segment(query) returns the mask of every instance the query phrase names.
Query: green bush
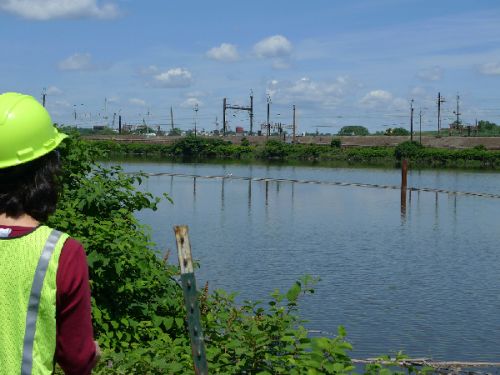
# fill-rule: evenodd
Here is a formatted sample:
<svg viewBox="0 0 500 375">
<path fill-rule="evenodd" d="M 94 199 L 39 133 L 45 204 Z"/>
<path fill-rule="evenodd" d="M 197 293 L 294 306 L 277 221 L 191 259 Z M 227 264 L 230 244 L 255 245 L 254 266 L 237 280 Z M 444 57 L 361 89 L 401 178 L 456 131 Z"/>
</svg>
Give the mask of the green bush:
<svg viewBox="0 0 500 375">
<path fill-rule="evenodd" d="M 413 141 L 406 141 L 401 143 L 397 146 L 396 147 L 394 151 L 394 155 L 397 160 L 400 160 L 404 158 L 409 158 L 411 159 L 416 157 L 420 152 L 423 148 L 423 147 L 419 142 Z"/>
<path fill-rule="evenodd" d="M 406 136 L 410 135 L 410 131 L 407 130 L 407 129 L 400 127 L 396 128 L 388 128 L 385 132 L 384 134 L 386 135 L 393 136 Z"/>
<path fill-rule="evenodd" d="M 262 154 L 264 158 L 271 158 L 269 159 L 276 158 L 282 159 L 285 158 L 288 154 L 288 149 L 287 144 L 281 141 L 277 140 L 268 140 L 265 145 Z"/>
<path fill-rule="evenodd" d="M 341 148 L 342 142 L 341 144 L 341 139 L 339 138 L 332 138 L 330 146 L 333 148 Z"/>
<path fill-rule="evenodd" d="M 354 126 L 346 126 L 342 127 L 338 133 L 338 135 L 349 136 L 362 136 L 369 135 L 369 132 L 367 128 L 362 126 L 358 126 L 352 125 Z"/>
</svg>

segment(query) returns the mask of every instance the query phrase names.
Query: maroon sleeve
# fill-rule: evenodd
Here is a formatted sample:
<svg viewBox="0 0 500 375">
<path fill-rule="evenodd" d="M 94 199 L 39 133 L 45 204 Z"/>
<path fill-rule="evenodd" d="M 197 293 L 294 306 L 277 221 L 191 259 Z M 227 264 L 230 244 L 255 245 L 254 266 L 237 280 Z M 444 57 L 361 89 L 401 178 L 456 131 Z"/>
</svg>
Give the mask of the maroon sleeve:
<svg viewBox="0 0 500 375">
<path fill-rule="evenodd" d="M 90 289 L 88 275 L 88 267 L 83 246 L 76 240 L 69 238 L 64 245 L 60 257 L 56 280 L 57 286 L 56 303 L 57 317 L 56 360 L 66 374 L 83 375 L 90 374 L 93 366 L 96 353 L 95 345 L 93 339 L 93 331 L 91 317 Z"/>
</svg>

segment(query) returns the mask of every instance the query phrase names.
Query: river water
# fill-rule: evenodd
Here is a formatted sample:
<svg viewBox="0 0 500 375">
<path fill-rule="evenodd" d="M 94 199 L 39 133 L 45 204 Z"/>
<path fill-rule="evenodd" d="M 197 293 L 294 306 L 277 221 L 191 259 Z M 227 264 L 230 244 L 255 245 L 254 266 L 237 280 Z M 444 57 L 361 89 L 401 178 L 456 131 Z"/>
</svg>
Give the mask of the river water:
<svg viewBox="0 0 500 375">
<path fill-rule="evenodd" d="M 172 225 L 189 224 L 193 255 L 201 264 L 196 274 L 199 287 L 208 281 L 210 289 L 219 288 L 239 292 L 239 300 L 266 300 L 275 287 L 285 291 L 301 276 L 307 274 L 320 277 L 315 293 L 301 300 L 301 315 L 308 320 L 306 327 L 326 334 L 336 332 L 337 325 L 344 325 L 354 349 L 353 356 L 358 358 L 392 354 L 400 349 L 411 356 L 448 360 L 499 361 L 500 354 L 500 199 L 418 191 L 412 191 L 402 203 L 400 190 L 285 182 L 234 180 L 235 176 L 278 178 L 392 185 L 400 185 L 401 175 L 398 169 L 336 168 L 305 166 L 123 162 L 127 172 L 174 173 L 229 177 L 224 179 L 214 179 L 162 176 L 151 177 L 141 188 L 158 195 L 167 192 L 175 203 L 162 202 L 157 212 L 145 211 L 138 214 L 141 221 L 151 226 L 154 240 L 162 251 L 172 249 L 171 262 L 177 262 Z M 500 193 L 500 173 L 450 170 L 409 171 L 408 186 L 470 192 Z"/>
</svg>

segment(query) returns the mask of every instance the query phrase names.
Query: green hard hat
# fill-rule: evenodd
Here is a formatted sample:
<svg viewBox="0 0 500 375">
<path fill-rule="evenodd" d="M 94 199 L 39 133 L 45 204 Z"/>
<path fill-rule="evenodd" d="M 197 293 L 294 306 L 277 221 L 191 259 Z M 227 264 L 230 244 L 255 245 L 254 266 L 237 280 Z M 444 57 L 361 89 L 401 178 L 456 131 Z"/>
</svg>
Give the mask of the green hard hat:
<svg viewBox="0 0 500 375">
<path fill-rule="evenodd" d="M 54 150 L 67 135 L 59 132 L 55 127 L 47 110 L 32 96 L 9 92 L 0 95 L 0 168 L 5 168 L 28 162 L 38 158 Z"/>
</svg>

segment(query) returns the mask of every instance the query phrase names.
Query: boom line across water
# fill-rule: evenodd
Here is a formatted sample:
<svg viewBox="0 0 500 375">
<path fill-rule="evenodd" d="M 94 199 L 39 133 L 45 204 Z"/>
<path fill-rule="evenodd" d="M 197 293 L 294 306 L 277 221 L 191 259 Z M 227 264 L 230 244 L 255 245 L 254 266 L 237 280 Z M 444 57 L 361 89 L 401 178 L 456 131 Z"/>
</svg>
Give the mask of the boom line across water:
<svg viewBox="0 0 500 375">
<path fill-rule="evenodd" d="M 396 185 L 372 184 L 368 183 L 346 182 L 327 181 L 315 180 L 288 179 L 284 178 L 255 177 L 241 176 L 235 176 L 231 174 L 223 175 L 224 176 L 217 175 L 213 176 L 177 173 L 161 172 L 156 173 L 145 173 L 146 176 L 165 176 L 191 178 L 216 179 L 225 179 L 251 181 L 262 182 L 282 182 L 306 184 L 312 184 L 336 186 L 349 186 L 370 188 L 399 190 L 402 186 Z M 455 195 L 471 196 L 489 198 L 500 199 L 500 194 L 496 194 L 481 192 L 471 192 L 453 191 L 444 189 L 411 187 L 406 188 L 411 191 L 416 191 L 440 193 Z"/>
</svg>

